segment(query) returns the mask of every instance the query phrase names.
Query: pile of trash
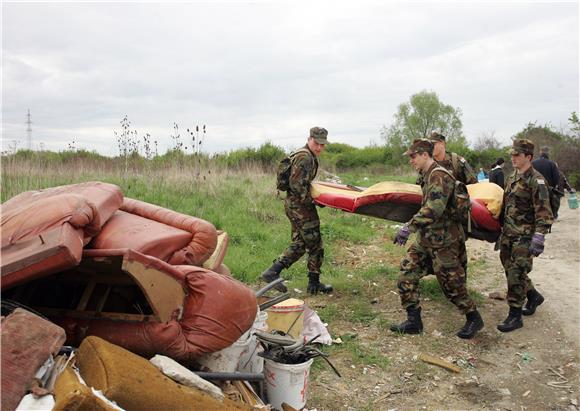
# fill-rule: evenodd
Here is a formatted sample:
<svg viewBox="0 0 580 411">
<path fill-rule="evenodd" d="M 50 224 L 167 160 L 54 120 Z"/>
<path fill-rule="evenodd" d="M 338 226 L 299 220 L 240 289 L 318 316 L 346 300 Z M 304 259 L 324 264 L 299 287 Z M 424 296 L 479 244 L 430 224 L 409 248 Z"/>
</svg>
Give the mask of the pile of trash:
<svg viewBox="0 0 580 411">
<path fill-rule="evenodd" d="M 228 244 L 227 233 L 216 229 L 210 222 L 140 201 L 124 197 L 118 186 L 100 182 L 91 182 L 22 193 L 2 204 L 1 211 L 2 369 L 2 409 L 93 410 L 195 409 L 269 410 L 264 389 L 275 372 L 268 372 L 272 343 L 264 340 L 268 330 L 266 308 L 288 299 L 288 294 L 269 299 L 263 296 L 274 284 L 256 292 L 232 277 L 229 268 L 223 264 Z M 301 336 L 290 341 L 306 362 L 317 356 L 327 357 Z M 307 311 L 315 330 L 325 332 L 324 339 L 331 340 L 316 314 Z M 303 380 L 302 397 L 296 399 L 296 408 L 304 407 L 307 381 Z M 292 409 L 285 396 L 274 408 Z M 305 310 L 299 313 L 301 330 Z"/>
</svg>

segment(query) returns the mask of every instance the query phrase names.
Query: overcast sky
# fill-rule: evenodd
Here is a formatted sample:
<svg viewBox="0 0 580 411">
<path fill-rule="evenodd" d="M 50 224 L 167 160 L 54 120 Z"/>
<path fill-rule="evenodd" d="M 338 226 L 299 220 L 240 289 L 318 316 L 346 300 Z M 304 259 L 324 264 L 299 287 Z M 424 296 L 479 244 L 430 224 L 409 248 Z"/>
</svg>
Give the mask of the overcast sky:
<svg viewBox="0 0 580 411">
<path fill-rule="evenodd" d="M 171 147 L 174 122 L 178 124 L 186 145 L 186 128 L 207 125 L 204 152 L 213 153 L 270 142 L 288 149 L 304 144 L 309 128 L 318 124 L 329 129 L 329 140 L 361 147 L 381 142 L 380 127 L 391 124 L 398 106 L 422 90 L 435 91 L 443 103 L 462 109 L 463 131 L 470 141 L 492 132 L 504 143 L 530 122 L 564 127 L 572 111 L 579 111 L 579 14 L 577 1 L 548 2 L 526 1 L 439 2 L 311 1 L 287 1 L 152 3 L 2 3 L 2 149 L 6 150 L 17 142 L 19 148 L 26 148 L 26 110 L 31 109 L 33 147 L 61 151 L 74 141 L 76 147 L 111 155 L 119 154 L 114 132 L 125 114 L 141 137 L 147 132 L 158 141 L 160 153 Z"/>
</svg>

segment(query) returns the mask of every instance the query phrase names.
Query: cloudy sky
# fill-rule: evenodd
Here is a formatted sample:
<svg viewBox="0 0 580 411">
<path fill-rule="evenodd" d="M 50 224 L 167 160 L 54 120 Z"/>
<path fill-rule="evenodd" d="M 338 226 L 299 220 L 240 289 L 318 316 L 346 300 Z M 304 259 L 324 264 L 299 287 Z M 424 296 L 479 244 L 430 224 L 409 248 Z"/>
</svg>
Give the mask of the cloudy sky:
<svg viewBox="0 0 580 411">
<path fill-rule="evenodd" d="M 147 2 L 123 3 L 46 3 L 2 2 L 2 148 L 26 148 L 26 110 L 31 109 L 33 147 L 61 151 L 70 144 L 107 155 L 119 154 L 113 131 L 120 131 L 120 121 L 126 114 L 140 137 L 147 133 L 159 142 L 160 153 L 172 145 L 173 126 L 176 122 L 187 145 L 186 128 L 207 125 L 204 151 L 212 153 L 271 142 L 287 149 L 304 144 L 309 127 L 319 125 L 328 128 L 330 140 L 360 147 L 380 142 L 380 128 L 391 123 L 398 106 L 420 90 L 435 91 L 443 103 L 462 109 L 463 130 L 470 141 L 490 132 L 505 143 L 529 122 L 565 127 L 571 112 L 579 109 L 579 14 L 577 1 L 544 2 L 518 1 L 423 2 L 401 1 L 304 2 L 296 1 L 196 1 L 164 4 Z"/>
</svg>

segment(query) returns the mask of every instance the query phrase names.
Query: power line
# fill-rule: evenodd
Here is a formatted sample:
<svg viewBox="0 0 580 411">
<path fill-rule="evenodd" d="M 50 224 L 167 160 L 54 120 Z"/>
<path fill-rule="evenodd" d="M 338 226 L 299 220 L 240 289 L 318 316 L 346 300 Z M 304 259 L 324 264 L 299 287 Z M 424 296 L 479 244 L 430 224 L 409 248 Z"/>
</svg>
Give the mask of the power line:
<svg viewBox="0 0 580 411">
<path fill-rule="evenodd" d="M 30 109 L 28 109 L 27 118 L 27 120 L 25 124 L 27 124 L 27 130 L 26 128 L 27 134 L 27 148 L 30 150 L 32 150 L 32 129 L 31 124 L 32 126 L 31 118 Z"/>
</svg>

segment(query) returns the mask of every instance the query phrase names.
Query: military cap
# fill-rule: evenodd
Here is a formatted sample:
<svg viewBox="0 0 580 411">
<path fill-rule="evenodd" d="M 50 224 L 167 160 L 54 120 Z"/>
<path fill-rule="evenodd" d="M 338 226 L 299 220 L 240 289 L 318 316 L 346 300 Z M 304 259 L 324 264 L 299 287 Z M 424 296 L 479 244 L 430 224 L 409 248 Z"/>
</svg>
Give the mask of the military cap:
<svg viewBox="0 0 580 411">
<path fill-rule="evenodd" d="M 433 142 L 427 139 L 415 139 L 409 149 L 403 153 L 404 156 L 413 154 L 418 153 L 428 153 L 432 156 L 433 148 Z"/>
<path fill-rule="evenodd" d="M 314 138 L 315 142 L 319 144 L 327 144 L 328 142 L 327 138 L 328 132 L 325 128 L 319 127 L 314 127 L 310 129 L 310 137 Z"/>
<path fill-rule="evenodd" d="M 510 152 L 510 155 L 517 155 L 521 153 L 523 153 L 527 155 L 533 155 L 534 150 L 534 146 L 533 142 L 528 139 L 518 139 L 513 141 L 513 143 L 512 147 L 509 152 Z"/>
<path fill-rule="evenodd" d="M 433 143 L 440 142 L 445 142 L 446 138 L 445 136 L 437 132 L 433 131 L 431 134 L 430 139 Z"/>
</svg>

